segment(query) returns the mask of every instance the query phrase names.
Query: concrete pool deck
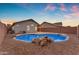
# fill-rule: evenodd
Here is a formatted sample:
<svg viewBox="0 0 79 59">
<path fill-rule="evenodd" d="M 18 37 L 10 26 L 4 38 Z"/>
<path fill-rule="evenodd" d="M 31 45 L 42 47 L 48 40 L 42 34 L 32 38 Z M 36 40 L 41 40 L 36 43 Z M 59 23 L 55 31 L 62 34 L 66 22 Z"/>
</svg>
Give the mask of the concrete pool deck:
<svg viewBox="0 0 79 59">
<path fill-rule="evenodd" d="M 46 47 L 41 48 L 40 46 L 32 44 L 33 43 L 26 43 L 21 41 L 17 41 L 12 38 L 11 39 L 11 35 L 9 33 L 3 42 L 2 46 L 1 46 L 0 50 L 1 54 L 3 52 L 4 55 L 6 51 L 7 52 L 6 55 L 12 55 L 10 54 L 15 55 L 75 55 L 73 54 L 78 55 L 79 55 L 79 40 L 76 40 L 76 35 L 74 34 L 66 34 L 70 37 L 69 40 L 67 42 L 55 43 L 53 43 Z"/>
</svg>

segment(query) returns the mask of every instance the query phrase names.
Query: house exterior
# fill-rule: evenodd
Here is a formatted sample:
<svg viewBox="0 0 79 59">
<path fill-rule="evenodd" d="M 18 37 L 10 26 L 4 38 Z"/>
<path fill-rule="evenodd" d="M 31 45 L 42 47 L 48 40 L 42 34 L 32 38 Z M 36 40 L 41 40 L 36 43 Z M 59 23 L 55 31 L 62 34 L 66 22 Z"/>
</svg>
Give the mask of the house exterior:
<svg viewBox="0 0 79 59">
<path fill-rule="evenodd" d="M 32 19 L 27 19 L 29 20 L 20 21 L 13 24 L 11 30 L 12 28 L 12 32 L 13 31 L 16 33 L 31 33 L 42 32 L 46 32 L 55 33 L 59 33 L 72 34 L 77 34 L 77 27 L 73 27 L 67 26 L 63 27 L 65 26 L 62 26 L 62 22 L 53 23 L 43 22 L 42 24 L 38 24 L 37 22 Z"/>
<path fill-rule="evenodd" d="M 27 20 L 26 20 L 14 23 L 12 26 L 12 30 L 16 33 L 21 33 L 22 32 L 29 33 L 33 33 L 37 32 L 37 27 L 39 24 L 35 21 L 33 19 L 29 19 Z"/>
<path fill-rule="evenodd" d="M 62 22 L 55 23 L 51 24 L 53 23 L 44 22 L 38 27 L 38 31 L 41 32 L 53 32 L 57 33 L 61 32 Z"/>
<path fill-rule="evenodd" d="M 48 28 L 46 27 L 51 27 L 49 28 L 53 27 L 62 26 L 62 22 L 54 23 L 43 22 L 40 26 L 43 27 Z"/>
</svg>

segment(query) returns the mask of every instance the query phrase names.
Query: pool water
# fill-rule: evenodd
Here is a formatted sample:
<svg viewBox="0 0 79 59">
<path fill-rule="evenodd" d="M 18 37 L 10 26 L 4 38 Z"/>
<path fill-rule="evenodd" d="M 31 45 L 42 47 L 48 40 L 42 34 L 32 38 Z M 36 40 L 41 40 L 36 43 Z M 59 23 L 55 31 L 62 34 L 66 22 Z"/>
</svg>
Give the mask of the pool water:
<svg viewBox="0 0 79 59">
<path fill-rule="evenodd" d="M 51 39 L 55 42 L 60 42 L 65 41 L 69 38 L 68 37 L 67 35 L 55 34 L 26 34 L 24 35 L 16 36 L 16 40 L 26 41 L 27 42 L 31 42 L 33 40 L 31 39 L 38 38 L 46 37 L 46 36 Z"/>
</svg>

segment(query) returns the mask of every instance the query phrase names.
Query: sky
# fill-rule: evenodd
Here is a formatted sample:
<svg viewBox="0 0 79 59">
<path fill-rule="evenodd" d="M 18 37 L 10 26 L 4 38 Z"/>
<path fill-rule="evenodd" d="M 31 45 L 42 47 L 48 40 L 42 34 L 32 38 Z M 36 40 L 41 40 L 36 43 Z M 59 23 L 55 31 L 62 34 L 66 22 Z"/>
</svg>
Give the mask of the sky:
<svg viewBox="0 0 79 59">
<path fill-rule="evenodd" d="M 8 24 L 6 23 L 10 23 L 10 24 L 14 22 L 25 20 L 30 19 L 32 19 L 38 22 L 39 23 L 46 22 L 44 21 L 52 23 L 59 22 L 63 22 L 63 25 L 66 26 L 77 26 L 79 23 L 79 4 L 77 3 L 3 3 L 1 4 L 0 2 L 0 20 L 5 23 Z"/>
</svg>

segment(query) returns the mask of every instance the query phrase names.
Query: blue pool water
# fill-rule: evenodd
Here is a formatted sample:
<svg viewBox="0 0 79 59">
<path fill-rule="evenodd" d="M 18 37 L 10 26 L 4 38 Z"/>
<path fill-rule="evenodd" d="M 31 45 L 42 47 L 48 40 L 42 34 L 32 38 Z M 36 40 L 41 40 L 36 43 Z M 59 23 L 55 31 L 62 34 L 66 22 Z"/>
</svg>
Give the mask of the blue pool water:
<svg viewBox="0 0 79 59">
<path fill-rule="evenodd" d="M 37 38 L 41 38 L 46 36 L 51 39 L 55 42 L 67 41 L 65 40 L 67 40 L 67 36 L 66 35 L 54 34 L 26 34 L 24 35 L 16 36 L 16 40 L 18 40 L 30 42 L 33 40 L 31 39 Z"/>
</svg>

